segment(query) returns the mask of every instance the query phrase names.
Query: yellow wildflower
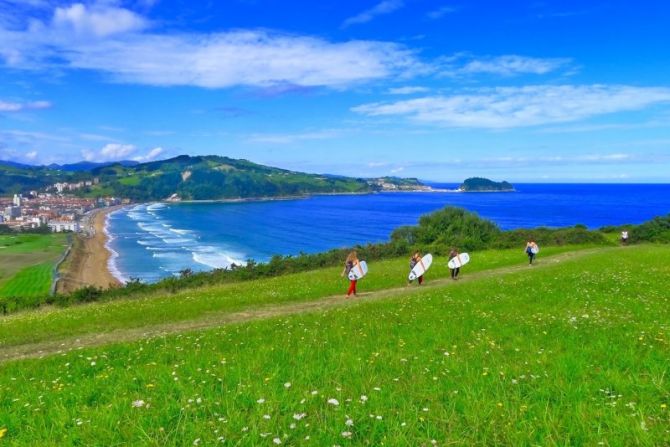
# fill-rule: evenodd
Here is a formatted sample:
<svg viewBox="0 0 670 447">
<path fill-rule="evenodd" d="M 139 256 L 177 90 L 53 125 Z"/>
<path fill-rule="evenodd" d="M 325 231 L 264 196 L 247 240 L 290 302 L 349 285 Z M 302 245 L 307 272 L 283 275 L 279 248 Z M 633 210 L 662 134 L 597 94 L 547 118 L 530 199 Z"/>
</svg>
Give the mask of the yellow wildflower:
<svg viewBox="0 0 670 447">
<path fill-rule="evenodd" d="M 6 434 L 8 430 L 7 428 L 1 428 L 0 431 L 0 439 L 4 437 Z"/>
</svg>

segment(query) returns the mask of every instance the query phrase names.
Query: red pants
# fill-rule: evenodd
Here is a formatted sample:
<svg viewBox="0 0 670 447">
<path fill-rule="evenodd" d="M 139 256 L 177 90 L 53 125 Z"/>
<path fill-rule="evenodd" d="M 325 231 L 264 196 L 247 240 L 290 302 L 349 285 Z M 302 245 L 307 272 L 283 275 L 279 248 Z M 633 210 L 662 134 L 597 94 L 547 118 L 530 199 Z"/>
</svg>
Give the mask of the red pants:
<svg viewBox="0 0 670 447">
<path fill-rule="evenodd" d="M 356 295 L 356 288 L 357 280 L 350 280 L 350 284 L 347 295 L 348 296 L 352 294 Z"/>
</svg>

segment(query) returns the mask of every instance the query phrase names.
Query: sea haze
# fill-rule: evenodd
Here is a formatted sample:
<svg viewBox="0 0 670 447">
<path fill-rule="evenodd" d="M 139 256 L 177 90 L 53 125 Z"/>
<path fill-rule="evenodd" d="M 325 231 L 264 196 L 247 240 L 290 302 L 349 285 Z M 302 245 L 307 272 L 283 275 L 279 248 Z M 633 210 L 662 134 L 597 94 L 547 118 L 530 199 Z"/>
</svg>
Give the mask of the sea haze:
<svg viewBox="0 0 670 447">
<path fill-rule="evenodd" d="M 251 259 L 262 262 L 277 254 L 290 255 L 319 252 L 333 248 L 388 240 L 391 232 L 400 225 L 415 225 L 421 215 L 448 206 L 463 207 L 497 223 L 503 229 L 525 228 L 541 226 L 559 227 L 583 224 L 590 228 L 631 223 L 640 223 L 656 216 L 670 213 L 670 185 L 540 184 L 520 184 L 515 193 L 385 193 L 365 195 L 316 196 L 304 199 L 230 203 L 147 204 L 131 206 L 114 213 L 109 218 L 107 229 L 111 237 L 109 246 L 113 253 L 110 265 L 112 272 L 123 281 L 133 277 L 149 282 L 173 275 L 186 268 L 198 271 L 222 268 Z M 452 189 L 457 185 L 433 185 Z"/>
</svg>

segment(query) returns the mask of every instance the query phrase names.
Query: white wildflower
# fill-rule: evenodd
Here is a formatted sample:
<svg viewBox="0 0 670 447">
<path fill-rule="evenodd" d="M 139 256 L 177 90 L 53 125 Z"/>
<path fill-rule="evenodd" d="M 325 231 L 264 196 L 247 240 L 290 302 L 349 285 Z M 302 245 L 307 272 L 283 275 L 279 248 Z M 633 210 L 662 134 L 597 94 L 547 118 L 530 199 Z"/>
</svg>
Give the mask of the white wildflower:
<svg viewBox="0 0 670 447">
<path fill-rule="evenodd" d="M 332 399 L 328 399 L 327 403 L 332 405 L 337 406 L 339 405 L 339 401 L 337 399 L 331 398 Z"/>
<path fill-rule="evenodd" d="M 146 404 L 144 400 L 136 400 L 132 402 L 132 407 L 136 408 L 140 408 L 145 406 L 145 404 Z"/>
</svg>

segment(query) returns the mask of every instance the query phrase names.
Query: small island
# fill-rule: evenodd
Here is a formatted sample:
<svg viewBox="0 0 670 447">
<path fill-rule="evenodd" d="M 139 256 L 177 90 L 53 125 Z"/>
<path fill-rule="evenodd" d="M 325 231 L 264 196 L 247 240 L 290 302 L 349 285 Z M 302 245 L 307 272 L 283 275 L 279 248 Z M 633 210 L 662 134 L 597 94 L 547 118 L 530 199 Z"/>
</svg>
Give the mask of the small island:
<svg viewBox="0 0 670 447">
<path fill-rule="evenodd" d="M 496 182 L 489 179 L 479 177 L 467 178 L 459 187 L 458 190 L 464 192 L 514 192 L 515 190 L 512 184 L 506 181 Z"/>
</svg>

